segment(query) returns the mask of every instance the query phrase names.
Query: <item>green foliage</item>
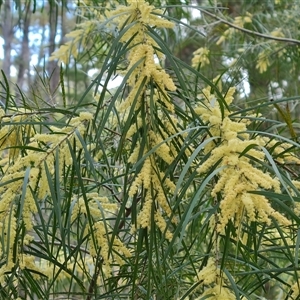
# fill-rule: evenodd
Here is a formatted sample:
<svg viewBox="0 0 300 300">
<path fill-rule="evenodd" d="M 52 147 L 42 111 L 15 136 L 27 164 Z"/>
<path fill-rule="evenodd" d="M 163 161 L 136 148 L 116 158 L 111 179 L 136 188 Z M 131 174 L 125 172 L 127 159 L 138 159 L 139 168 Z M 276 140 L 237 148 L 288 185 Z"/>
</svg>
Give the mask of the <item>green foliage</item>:
<svg viewBox="0 0 300 300">
<path fill-rule="evenodd" d="M 1 110 L 0 145 L 0 299 L 198 299 L 299 299 L 299 248 L 300 200 L 298 123 L 293 120 L 288 109 L 298 94 L 270 102 L 250 101 L 248 105 L 239 105 L 243 93 L 233 85 L 240 75 L 234 78 L 232 70 L 224 65 L 217 77 L 205 77 L 204 61 L 190 63 L 180 59 L 169 40 L 178 32 L 181 17 L 188 14 L 176 1 L 163 10 L 155 9 L 163 4 L 131 1 L 123 6 L 107 2 L 97 6 L 80 1 L 81 24 L 69 35 L 70 39 L 51 57 L 61 59 L 59 98 L 54 106 L 35 91 L 31 95 L 19 90 L 20 98 L 14 95 L 14 90 L 2 71 L 1 99 L 5 104 Z M 87 77 L 70 70 L 78 65 L 82 71 L 88 61 L 99 71 L 87 87 L 76 86 L 77 80 L 88 81 Z M 275 108 L 282 113 L 282 121 L 266 117 L 260 113 Z M 50 77 L 39 75 L 39 83 L 47 91 Z M 122 80 L 119 86 L 112 89 L 108 85 L 116 76 Z M 191 24 L 187 30 L 201 36 L 201 30 Z M 68 100 L 73 91 L 79 98 Z M 241 38 L 245 32 L 234 32 Z"/>
</svg>

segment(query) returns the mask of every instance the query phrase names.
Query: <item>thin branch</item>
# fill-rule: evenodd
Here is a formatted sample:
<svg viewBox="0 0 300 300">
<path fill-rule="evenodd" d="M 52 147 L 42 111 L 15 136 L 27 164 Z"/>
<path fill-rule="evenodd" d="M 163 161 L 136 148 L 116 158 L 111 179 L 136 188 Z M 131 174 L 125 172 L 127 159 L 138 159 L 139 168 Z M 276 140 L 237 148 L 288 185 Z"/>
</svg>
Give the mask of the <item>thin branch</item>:
<svg viewBox="0 0 300 300">
<path fill-rule="evenodd" d="M 249 30 L 245 28 L 240 27 L 232 23 L 221 18 L 214 14 L 200 8 L 198 8 L 201 12 L 227 25 L 240 31 L 244 32 L 248 34 L 257 36 L 262 38 L 276 41 L 281 42 L 286 42 L 288 43 L 300 45 L 300 40 L 293 39 L 289 38 L 281 37 L 277 37 L 261 33 L 255 31 Z"/>
<path fill-rule="evenodd" d="M 103 259 L 98 257 L 97 257 L 97 262 L 95 264 L 95 270 L 90 283 L 88 290 L 88 294 L 86 300 L 91 300 L 96 286 L 97 286 L 97 280 L 100 273 L 103 262 Z"/>
<path fill-rule="evenodd" d="M 294 176 L 296 178 L 298 178 L 299 175 L 297 175 L 299 174 L 289 168 L 286 163 L 283 164 L 277 161 L 277 160 L 273 160 L 284 169 Z M 299 164 L 292 164 L 297 166 Z"/>
<path fill-rule="evenodd" d="M 87 249 L 82 247 L 78 247 L 78 246 L 79 245 L 71 244 L 67 246 L 73 251 L 77 248 L 83 253 L 90 255 L 90 253 Z M 39 239 L 35 239 L 34 242 L 36 244 L 44 245 L 44 241 L 43 241 Z M 55 241 L 51 242 L 51 244 L 57 246 L 61 246 L 61 242 L 60 241 L 58 242 Z M 33 253 L 25 249 L 24 248 L 24 253 L 33 254 Z"/>
</svg>

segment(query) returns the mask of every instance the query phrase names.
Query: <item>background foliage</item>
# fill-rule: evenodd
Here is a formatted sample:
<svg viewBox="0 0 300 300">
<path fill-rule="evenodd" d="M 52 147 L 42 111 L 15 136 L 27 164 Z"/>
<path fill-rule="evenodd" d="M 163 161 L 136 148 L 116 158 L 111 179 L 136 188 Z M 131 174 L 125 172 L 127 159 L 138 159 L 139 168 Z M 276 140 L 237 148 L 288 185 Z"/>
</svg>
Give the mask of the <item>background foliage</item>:
<svg viewBox="0 0 300 300">
<path fill-rule="evenodd" d="M 276 0 L 266 1 L 198 1 L 194 2 L 184 1 L 127 1 L 80 1 L 76 2 L 1 1 L 1 36 L 3 40 L 3 54 L 1 62 L 0 96 L 2 103 L 0 137 L 1 165 L 0 192 L 0 296 L 5 299 L 299 299 L 299 137 L 299 103 L 298 99 L 299 71 L 299 1 Z"/>
</svg>

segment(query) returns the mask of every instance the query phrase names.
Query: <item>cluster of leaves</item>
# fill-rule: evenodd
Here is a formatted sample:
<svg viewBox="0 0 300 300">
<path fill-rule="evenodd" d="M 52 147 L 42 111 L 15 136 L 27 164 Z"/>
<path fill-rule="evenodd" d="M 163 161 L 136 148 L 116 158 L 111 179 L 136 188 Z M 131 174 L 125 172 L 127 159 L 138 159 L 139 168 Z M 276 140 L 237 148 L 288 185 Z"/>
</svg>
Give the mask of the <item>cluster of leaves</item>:
<svg viewBox="0 0 300 300">
<path fill-rule="evenodd" d="M 61 73 L 61 103 L 55 107 L 39 108 L 33 106 L 23 93 L 22 103 L 16 103 L 4 73 L 1 84 L 6 105 L 0 112 L 1 122 L 0 135 L 1 167 L 0 190 L 0 294 L 3 299 L 51 299 L 55 297 L 95 299 L 243 299 L 269 298 L 274 299 L 296 299 L 299 295 L 299 204 L 299 144 L 296 134 L 289 137 L 280 135 L 275 130 L 287 124 L 265 118 L 257 112 L 264 108 L 274 107 L 270 102 L 238 110 L 232 105 L 234 88 L 226 88 L 226 77 L 221 74 L 215 80 L 206 78 L 197 66 L 193 67 L 175 56 L 168 43 L 168 37 L 175 33 L 170 20 L 181 22 L 145 2 L 132 0 L 124 7 L 106 3 L 99 7 L 81 1 L 82 17 L 102 17 L 83 22 L 76 31 L 69 34 L 72 39 L 52 55 L 67 65 L 70 54 L 81 57 L 76 49 L 81 45 L 84 58 L 90 57 L 98 61 L 99 72 L 75 106 L 66 104 L 63 69 Z M 109 83 L 116 75 L 122 78 L 120 85 L 114 91 L 108 88 Z M 87 36 L 97 35 L 98 44 L 89 45 Z M 86 103 L 85 99 L 92 90 L 95 100 Z M 288 103 L 295 98 L 284 98 L 274 103 Z M 166 60 L 171 72 L 164 68 Z M 192 28 L 197 34 L 201 34 L 196 27 Z M 198 51 L 197 56 L 208 52 Z"/>
</svg>

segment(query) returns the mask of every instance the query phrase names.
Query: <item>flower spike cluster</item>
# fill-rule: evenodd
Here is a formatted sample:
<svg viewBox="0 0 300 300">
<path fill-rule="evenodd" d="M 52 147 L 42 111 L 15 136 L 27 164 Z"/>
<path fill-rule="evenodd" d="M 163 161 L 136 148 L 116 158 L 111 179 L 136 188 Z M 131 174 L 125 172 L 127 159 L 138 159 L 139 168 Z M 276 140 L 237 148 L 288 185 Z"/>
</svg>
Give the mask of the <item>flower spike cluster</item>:
<svg viewBox="0 0 300 300">
<path fill-rule="evenodd" d="M 204 66 L 210 64 L 209 55 L 210 51 L 209 49 L 205 47 L 202 47 L 198 49 L 193 53 L 192 66 L 193 67 L 197 69 L 199 66 L 200 64 L 202 68 Z"/>
<path fill-rule="evenodd" d="M 0 164 L 4 172 L 0 182 L 0 229 L 2 233 L 0 247 L 0 260 L 6 259 L 0 270 L 0 285 L 4 285 L 7 276 L 13 268 L 18 267 L 22 270 L 28 268 L 36 271 L 35 278 L 39 279 L 39 274 L 52 277 L 56 267 L 49 262 L 46 263 L 51 272 L 44 269 L 41 262 L 36 261 L 34 256 L 25 254 L 24 247 L 29 245 L 34 239 L 34 230 L 36 216 L 38 212 L 37 201 L 48 199 L 49 203 L 56 201 L 49 196 L 51 192 L 49 177 L 57 176 L 58 180 L 62 180 L 63 168 L 71 166 L 73 162 L 70 146 L 76 144 L 76 152 L 84 147 L 78 137 L 86 134 L 89 123 L 94 117 L 91 113 L 85 112 L 80 113 L 78 117 L 71 118 L 65 126 L 60 127 L 50 126 L 51 133 L 36 133 L 25 124 L 31 124 L 35 115 L 31 113 L 21 113 L 16 117 L 5 116 L 4 112 L 0 111 L 2 118 L 2 126 L 0 130 L 2 157 Z M 92 228 L 86 228 L 86 233 L 89 237 L 92 230 L 96 239 L 88 239 L 87 257 L 91 257 L 85 262 L 90 265 L 99 252 L 103 259 L 104 269 L 106 276 L 111 276 L 111 263 L 121 265 L 125 262 L 118 256 L 114 257 L 108 252 L 110 241 L 110 237 L 107 232 L 106 219 L 116 209 L 116 205 L 109 203 L 108 199 L 100 196 L 96 193 L 88 193 L 89 210 L 93 219 Z M 74 202 L 72 214 L 72 224 L 86 211 L 85 204 L 81 196 Z M 129 251 L 117 237 L 115 236 L 112 249 L 126 257 L 132 255 Z M 23 139 L 29 141 L 26 147 L 26 152 L 21 155 L 20 151 L 9 152 L 7 157 L 6 148 L 19 146 Z M 25 226 L 25 236 L 22 243 L 22 247 L 18 247 L 17 232 L 21 223 Z M 22 204 L 21 218 L 16 218 L 17 211 Z M 74 266 L 74 269 L 81 271 L 82 266 Z M 69 276 L 65 272 L 63 276 Z M 19 139 L 15 138 L 18 133 Z"/>
<path fill-rule="evenodd" d="M 51 127 L 53 132 L 59 132 L 59 134 L 34 134 L 30 131 L 31 139 L 27 146 L 28 149 L 26 155 L 18 155 L 14 152 L 13 159 L 8 163 L 5 154 L 5 149 L 2 153 L 3 157 L 0 161 L 0 164 L 5 172 L 0 181 L 0 228 L 4 238 L 0 246 L 0 255 L 6 257 L 6 263 L 0 269 L 0 282 L 4 282 L 4 276 L 5 272 L 9 272 L 17 263 L 22 263 L 22 259 L 29 259 L 23 255 L 21 248 L 17 252 L 14 256 L 13 251 L 15 244 L 16 231 L 19 223 L 23 221 L 26 231 L 26 233 L 23 244 L 28 245 L 33 239 L 32 233 L 34 222 L 34 215 L 38 212 L 36 203 L 36 199 L 43 200 L 49 193 L 50 189 L 47 174 L 53 175 L 56 171 L 54 167 L 54 161 L 58 159 L 60 168 L 58 176 L 62 173 L 62 166 L 72 164 L 71 156 L 67 140 L 71 142 L 77 138 L 76 133 L 84 134 L 86 127 L 86 123 L 94 117 L 90 114 L 84 113 L 77 117 L 73 118 L 68 125 L 62 128 Z M 15 136 L 14 132 L 7 134 L 7 127 L 11 127 L 13 130 L 17 131 L 19 135 L 29 133 L 20 130 L 18 123 L 21 118 L 14 118 L 9 126 L 8 117 L 3 115 L 2 119 L 3 123 L 8 123 L 0 129 L 1 142 L 4 148 L 6 144 L 8 147 L 19 146 L 19 144 L 14 145 L 11 136 Z M 22 197 L 23 197 L 22 217 L 19 221 L 15 216 Z M 24 123 L 26 119 L 26 112 L 22 117 Z M 21 141 L 24 136 L 20 136 Z M 39 148 L 39 151 L 34 150 Z"/>
<path fill-rule="evenodd" d="M 228 281 L 226 275 L 218 268 L 217 263 L 214 257 L 209 257 L 207 264 L 197 275 L 197 280 L 200 284 L 200 286 L 204 286 L 205 288 L 204 292 L 201 295 L 200 299 L 204 299 L 208 297 L 207 299 L 213 300 L 213 299 L 217 300 L 221 299 L 232 300 L 236 299 L 235 295 L 225 286 L 224 281 Z"/>
<path fill-rule="evenodd" d="M 49 60 L 58 60 L 67 65 L 69 61 L 71 55 L 75 58 L 77 58 L 78 54 L 78 47 L 79 49 L 81 45 L 87 47 L 89 34 L 93 31 L 96 26 L 96 23 L 92 21 L 87 21 L 77 26 L 79 27 L 79 28 L 67 34 L 66 33 L 66 38 L 70 39 L 58 49 L 50 56 Z"/>
<path fill-rule="evenodd" d="M 169 125 L 168 132 L 154 120 L 151 109 L 155 110 L 161 118 L 161 122 L 164 123 L 164 112 L 176 123 L 173 118 L 174 108 L 167 91 L 175 91 L 176 87 L 171 78 L 156 60 L 164 59 L 158 43 L 149 35 L 149 28 L 172 28 L 174 24 L 159 16 L 163 12 L 143 1 L 128 0 L 128 6 L 120 6 L 115 10 L 107 13 L 108 17 L 113 18 L 119 30 L 124 34 L 119 40 L 128 45 L 128 66 L 124 74 L 131 74 L 126 81 L 130 89 L 128 95 L 117 107 L 118 112 L 127 120 L 130 110 L 135 113 L 134 122 L 125 134 L 127 138 L 137 137 L 136 145 L 128 160 L 133 166 L 144 155 L 151 151 L 150 155 L 145 158 L 142 168 L 135 176 L 129 190 L 129 196 L 134 197 L 142 193 L 143 199 L 137 221 L 133 230 L 137 228 L 151 228 L 152 212 L 157 226 L 169 241 L 172 237 L 172 233 L 166 228 L 166 217 L 171 218 L 172 213 L 167 195 L 172 193 L 175 189 L 175 184 L 161 171 L 161 164 L 170 165 L 174 160 L 176 153 L 170 142 L 164 141 L 176 131 Z M 149 89 L 149 83 L 156 87 L 150 94 Z M 140 140 L 146 140 L 145 144 L 142 149 Z M 138 132 L 141 127 L 143 131 L 143 136 Z M 141 116 L 144 111 L 144 117 Z"/>
<path fill-rule="evenodd" d="M 136 111 L 140 108 L 142 101 L 142 96 L 145 91 L 150 80 L 153 80 L 163 95 L 160 99 L 169 110 L 173 112 L 173 108 L 167 95 L 167 90 L 172 91 L 176 89 L 174 83 L 170 77 L 160 65 L 155 62 L 155 55 L 159 59 L 163 59 L 163 54 L 156 49 L 161 49 L 156 42 L 148 33 L 148 27 L 165 28 L 173 28 L 174 24 L 157 16 L 163 12 L 144 1 L 136 1 L 132 0 L 128 2 L 129 6 L 120 6 L 114 11 L 108 12 L 108 17 L 116 16 L 115 21 L 119 30 L 123 29 L 127 29 L 120 41 L 128 44 L 128 47 L 131 47 L 128 56 L 129 64 L 124 74 L 131 73 L 127 81 L 128 84 L 131 88 L 129 95 L 119 107 L 119 111 L 125 111 L 132 106 L 133 102 L 136 101 L 134 108 Z"/>
<path fill-rule="evenodd" d="M 267 172 L 261 170 L 253 162 L 251 158 L 261 162 L 265 159 L 265 155 L 261 148 L 265 143 L 262 139 L 256 138 L 251 138 L 249 134 L 245 133 L 247 129 L 247 122 L 242 120 L 239 122 L 230 119 L 228 110 L 224 112 L 224 118 L 222 118 L 219 103 L 215 100 L 215 96 L 210 93 L 210 89 L 208 88 L 203 91 L 206 98 L 203 106 L 197 107 L 195 111 L 200 115 L 203 121 L 211 125 L 210 131 L 213 136 L 219 136 L 221 141 L 217 146 L 212 142 L 208 144 L 204 149 L 205 153 L 210 153 L 208 159 L 198 168 L 198 172 L 202 174 L 206 172 L 219 161 L 219 167 L 223 167 L 219 173 L 219 177 L 217 182 L 212 190 L 211 195 L 215 198 L 219 193 L 222 198 L 220 205 L 220 212 L 218 220 L 217 230 L 222 233 L 230 220 L 234 220 L 237 225 L 240 223 L 245 211 L 249 221 L 261 221 L 270 224 L 272 217 L 276 219 L 283 225 L 289 225 L 290 221 L 272 208 L 267 198 L 264 196 L 250 193 L 261 189 L 272 190 L 280 194 L 280 183 L 278 179 L 273 177 Z M 234 88 L 230 88 L 224 99 L 229 106 L 233 99 Z M 247 149 L 247 155 L 241 155 Z"/>
<path fill-rule="evenodd" d="M 89 212 L 94 222 L 93 227 L 91 228 L 86 227 L 86 234 L 91 234 L 92 230 L 95 237 L 95 243 L 92 238 L 88 240 L 89 251 L 89 256 L 92 258 L 96 258 L 98 249 L 100 249 L 100 254 L 103 260 L 103 271 L 106 277 L 110 277 L 112 273 L 112 267 L 113 263 L 120 266 L 124 264 L 123 260 L 120 256 L 110 253 L 109 249 L 112 238 L 110 233 L 107 232 L 107 228 L 110 227 L 109 222 L 105 221 L 118 209 L 117 205 L 109 202 L 108 198 L 99 196 L 98 193 L 89 193 L 86 195 L 89 205 Z M 74 205 L 71 218 L 72 224 L 77 219 L 79 219 L 87 215 L 87 209 L 83 196 L 74 200 Z M 122 254 L 127 258 L 131 256 L 131 252 L 127 249 L 118 237 L 115 237 L 113 241 L 113 248 L 117 253 Z"/>
</svg>

